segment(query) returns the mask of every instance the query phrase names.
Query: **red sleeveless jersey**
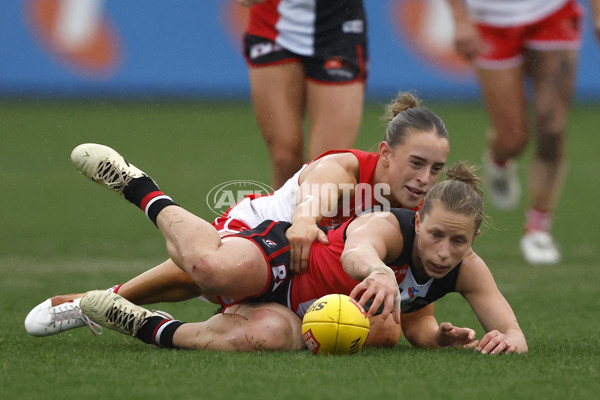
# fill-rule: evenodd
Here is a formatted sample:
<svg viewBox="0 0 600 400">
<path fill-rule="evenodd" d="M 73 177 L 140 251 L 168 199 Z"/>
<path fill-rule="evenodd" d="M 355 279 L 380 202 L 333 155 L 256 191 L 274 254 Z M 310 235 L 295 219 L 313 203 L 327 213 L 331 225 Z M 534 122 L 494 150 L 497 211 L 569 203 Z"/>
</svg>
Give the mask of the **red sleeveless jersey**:
<svg viewBox="0 0 600 400">
<path fill-rule="evenodd" d="M 356 215 L 357 208 L 361 211 L 374 206 L 379 205 L 375 198 L 374 187 L 374 176 L 379 157 L 378 153 L 369 152 L 353 149 L 343 149 L 339 150 L 332 150 L 325 153 L 314 160 L 317 160 L 327 155 L 345 153 L 352 153 L 357 159 L 359 163 L 359 176 L 354 196 L 349 202 L 343 204 L 334 217 L 325 217 L 318 223 L 322 226 L 333 226 L 344 222 Z"/>
<path fill-rule="evenodd" d="M 359 282 L 350 277 L 344 270 L 341 263 L 340 258 L 344 248 L 345 237 L 344 237 L 347 226 L 351 221 L 350 219 L 337 228 L 329 230 L 327 235 L 330 243 L 326 246 L 319 242 L 313 243 L 310 253 L 308 271 L 294 276 L 291 283 L 290 294 L 290 305 L 294 311 L 298 310 L 301 306 L 303 302 L 311 302 L 320 297 L 325 293 L 336 293 L 349 295 L 352 290 Z"/>
</svg>

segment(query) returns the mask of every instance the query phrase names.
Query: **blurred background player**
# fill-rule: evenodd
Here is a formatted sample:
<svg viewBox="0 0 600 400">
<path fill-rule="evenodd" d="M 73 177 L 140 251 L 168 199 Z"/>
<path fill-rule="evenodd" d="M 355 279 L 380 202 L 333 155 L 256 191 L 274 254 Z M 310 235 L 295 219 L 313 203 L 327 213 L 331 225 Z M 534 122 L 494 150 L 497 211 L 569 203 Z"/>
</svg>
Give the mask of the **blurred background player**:
<svg viewBox="0 0 600 400">
<path fill-rule="evenodd" d="M 490 201 L 500 210 L 510 210 L 518 205 L 521 193 L 515 159 L 523 153 L 529 140 L 525 78 L 532 78 L 536 147 L 533 161 L 530 167 L 528 183 L 530 203 L 526 212 L 526 220 L 520 246 L 526 261 L 532 264 L 552 264 L 560 261 L 560 252 L 550 232 L 554 215 L 566 175 L 566 158 L 565 149 L 567 116 L 573 94 L 581 37 L 582 8 L 575 0 L 527 0 L 515 1 L 493 0 L 447 0 L 451 7 L 455 25 L 455 45 L 457 52 L 475 67 L 492 127 L 488 134 L 488 148 L 483 155 Z M 595 28 L 600 27 L 599 0 L 591 0 L 596 17 Z"/>
<path fill-rule="evenodd" d="M 317 1 L 311 0 L 238 0 L 242 5 L 251 6 L 249 22 L 244 42 L 253 105 L 258 124 L 267 146 L 272 166 L 273 189 L 281 187 L 304 163 L 304 116 L 308 114 L 309 159 L 313 159 L 328 150 L 353 147 L 360 127 L 368 65 L 366 22 L 362 0 Z"/>
</svg>

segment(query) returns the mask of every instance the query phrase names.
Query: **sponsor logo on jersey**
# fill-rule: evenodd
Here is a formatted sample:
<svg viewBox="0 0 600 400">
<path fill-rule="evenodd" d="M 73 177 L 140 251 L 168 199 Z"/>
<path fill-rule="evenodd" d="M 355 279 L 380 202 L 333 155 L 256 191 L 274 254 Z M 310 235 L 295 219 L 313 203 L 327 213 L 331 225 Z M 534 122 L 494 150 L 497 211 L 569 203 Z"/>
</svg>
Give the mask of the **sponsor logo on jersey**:
<svg viewBox="0 0 600 400">
<path fill-rule="evenodd" d="M 342 68 L 343 64 L 342 59 L 339 57 L 333 57 L 326 60 L 324 65 L 325 69 L 335 69 Z"/>
<path fill-rule="evenodd" d="M 406 264 L 400 267 L 395 266 L 391 266 L 391 268 L 394 272 L 398 284 L 401 284 L 404 280 L 408 271 L 410 265 Z"/>
<path fill-rule="evenodd" d="M 408 290 L 408 295 L 411 299 L 415 297 L 415 296 L 419 291 L 419 290 L 411 286 Z"/>
<path fill-rule="evenodd" d="M 348 20 L 350 21 L 345 21 L 342 25 L 342 32 L 347 33 L 356 33 L 358 34 L 363 32 L 364 30 L 364 21 L 360 20 Z"/>
<path fill-rule="evenodd" d="M 264 244 L 268 247 L 270 248 L 274 248 L 277 247 L 277 243 L 270 239 L 263 239 Z"/>
<path fill-rule="evenodd" d="M 262 43 L 256 44 L 251 47 L 249 56 L 252 60 L 268 54 L 281 50 L 283 48 L 279 45 L 271 42 Z"/>
<path fill-rule="evenodd" d="M 287 271 L 284 265 L 281 265 L 277 266 L 271 267 L 274 279 L 274 284 L 272 289 L 273 293 L 279 286 L 285 280 L 287 276 Z"/>
</svg>

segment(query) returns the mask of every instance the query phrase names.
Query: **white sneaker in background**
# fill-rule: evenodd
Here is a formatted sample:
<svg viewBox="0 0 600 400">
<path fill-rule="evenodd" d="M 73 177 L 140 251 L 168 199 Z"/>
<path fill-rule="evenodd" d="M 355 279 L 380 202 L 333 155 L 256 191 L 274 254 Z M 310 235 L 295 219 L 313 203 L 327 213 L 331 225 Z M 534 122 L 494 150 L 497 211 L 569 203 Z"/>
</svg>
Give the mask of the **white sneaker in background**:
<svg viewBox="0 0 600 400">
<path fill-rule="evenodd" d="M 548 232 L 538 231 L 532 231 L 527 233 L 521 238 L 520 245 L 521 250 L 526 261 L 530 264 L 557 264 L 560 260 L 560 253 L 552 237 Z"/>
<path fill-rule="evenodd" d="M 497 166 L 492 161 L 487 150 L 483 157 L 483 162 L 485 174 L 485 181 L 489 196 L 490 201 L 498 210 L 506 211 L 514 209 L 519 203 L 521 192 L 521 188 L 517 172 L 517 163 L 513 160 L 509 161 L 504 167 Z"/>
</svg>

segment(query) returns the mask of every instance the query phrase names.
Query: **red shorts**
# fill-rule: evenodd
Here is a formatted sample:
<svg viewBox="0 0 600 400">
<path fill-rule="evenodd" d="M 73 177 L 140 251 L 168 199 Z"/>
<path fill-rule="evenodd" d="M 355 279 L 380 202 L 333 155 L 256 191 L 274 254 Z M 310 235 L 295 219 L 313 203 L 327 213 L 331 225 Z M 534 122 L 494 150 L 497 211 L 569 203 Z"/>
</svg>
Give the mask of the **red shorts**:
<svg viewBox="0 0 600 400">
<path fill-rule="evenodd" d="M 545 18 L 535 23 L 508 27 L 497 27 L 484 24 L 476 24 L 483 43 L 484 49 L 476 61 L 478 67 L 489 69 L 514 67 L 522 63 L 523 54 L 526 49 L 537 50 L 576 50 L 580 48 L 581 40 L 581 18 L 583 14 L 583 8 L 574 0 L 567 3 L 564 7 Z"/>
</svg>

